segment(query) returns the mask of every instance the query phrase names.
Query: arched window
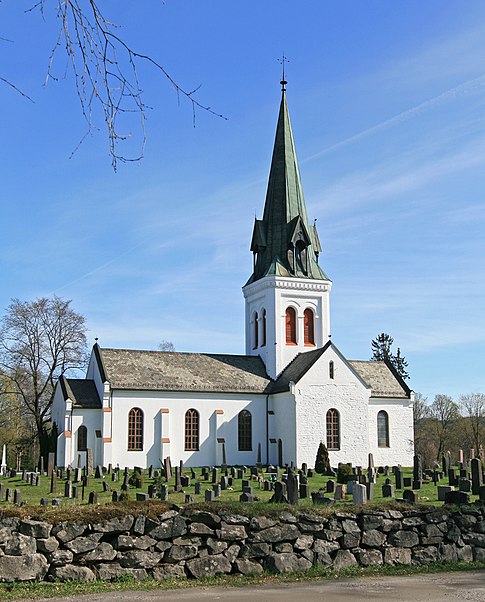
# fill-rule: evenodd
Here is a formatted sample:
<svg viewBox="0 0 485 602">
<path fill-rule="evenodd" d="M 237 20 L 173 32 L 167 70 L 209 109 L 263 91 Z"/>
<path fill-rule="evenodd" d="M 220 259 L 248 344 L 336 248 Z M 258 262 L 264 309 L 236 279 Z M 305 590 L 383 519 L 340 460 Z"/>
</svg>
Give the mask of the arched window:
<svg viewBox="0 0 485 602">
<path fill-rule="evenodd" d="M 195 451 L 199 450 L 199 413 L 194 409 L 189 409 L 185 415 L 185 451 Z"/>
<path fill-rule="evenodd" d="M 314 315 L 313 311 L 308 307 L 304 312 L 304 344 L 307 346 L 315 346 L 314 331 Z"/>
<path fill-rule="evenodd" d="M 326 416 L 326 432 L 327 448 L 330 450 L 340 450 L 340 419 L 338 411 L 335 409 L 329 409 Z"/>
<path fill-rule="evenodd" d="M 286 310 L 286 345 L 297 345 L 296 324 L 296 310 L 292 307 L 288 307 Z"/>
<path fill-rule="evenodd" d="M 266 344 L 266 311 L 264 308 L 262 311 L 262 328 L 261 345 L 263 348 Z"/>
<path fill-rule="evenodd" d="M 330 379 L 334 379 L 334 363 L 335 362 L 331 361 L 329 363 L 329 377 Z"/>
<path fill-rule="evenodd" d="M 238 451 L 252 451 L 252 417 L 251 413 L 247 410 L 242 410 L 238 416 Z"/>
<path fill-rule="evenodd" d="M 77 450 L 80 451 L 86 451 L 87 449 L 87 428 L 85 425 L 81 425 L 78 429 L 77 438 Z"/>
<path fill-rule="evenodd" d="M 143 423 L 144 419 L 142 410 L 139 408 L 133 408 L 129 411 L 128 418 L 128 451 L 143 451 Z"/>
<path fill-rule="evenodd" d="M 377 415 L 377 429 L 378 443 L 378 447 L 389 447 L 389 418 L 387 412 L 383 411 L 379 411 Z"/>
<path fill-rule="evenodd" d="M 258 313 L 256 312 L 254 313 L 253 324 L 253 349 L 259 348 L 258 347 Z"/>
</svg>

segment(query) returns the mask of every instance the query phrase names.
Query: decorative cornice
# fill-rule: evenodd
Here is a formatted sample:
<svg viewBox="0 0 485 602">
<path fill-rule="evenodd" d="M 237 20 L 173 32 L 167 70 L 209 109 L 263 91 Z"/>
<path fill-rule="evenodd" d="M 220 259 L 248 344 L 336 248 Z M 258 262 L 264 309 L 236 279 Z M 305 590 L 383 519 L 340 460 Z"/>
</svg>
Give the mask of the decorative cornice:
<svg viewBox="0 0 485 602">
<path fill-rule="evenodd" d="M 269 288 L 282 289 L 300 290 L 318 292 L 329 292 L 332 285 L 331 281 L 297 278 L 288 278 L 273 276 L 268 276 L 261 279 L 242 288 L 243 292 L 245 298 Z"/>
</svg>

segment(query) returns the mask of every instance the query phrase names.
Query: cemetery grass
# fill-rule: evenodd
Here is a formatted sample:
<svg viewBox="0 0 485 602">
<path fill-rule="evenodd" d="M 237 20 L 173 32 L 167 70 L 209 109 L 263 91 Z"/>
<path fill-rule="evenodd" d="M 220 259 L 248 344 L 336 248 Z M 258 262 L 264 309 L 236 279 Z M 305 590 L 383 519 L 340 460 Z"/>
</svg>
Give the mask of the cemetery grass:
<svg viewBox="0 0 485 602">
<path fill-rule="evenodd" d="M 485 570 L 485 562 L 474 562 L 468 563 L 461 562 L 457 563 L 433 563 L 426 565 L 388 565 L 376 567 L 354 567 L 338 571 L 321 567 L 312 567 L 309 571 L 278 574 L 264 573 L 260 575 L 224 575 L 194 580 L 182 579 L 168 579 L 164 581 L 149 580 L 137 581 L 131 577 L 123 577 L 111 582 L 60 582 L 0 583 L 0 601 L 27 600 L 85 595 L 114 592 L 185 589 L 197 587 L 237 587 L 319 581 L 337 579 L 368 578 L 464 571 Z"/>
<path fill-rule="evenodd" d="M 112 503 L 112 491 L 121 491 L 123 475 L 120 470 L 120 480 L 113 483 L 111 475 L 105 473 L 101 479 L 90 476 L 82 494 L 81 483 L 72 483 L 78 487 L 78 498 L 70 498 L 64 497 L 65 480 L 58 477 L 54 492 L 50 493 L 51 479 L 45 475 L 40 477 L 40 484 L 36 486 L 24 481 L 20 473 L 11 478 L 1 477 L 0 482 L 3 486 L 4 493 L 0 501 L 0 515 L 38 516 L 55 521 L 77 519 L 82 515 L 99 517 L 117 515 L 138 509 L 144 508 L 143 512 L 157 512 L 174 504 L 180 506 L 185 505 L 185 494 L 192 494 L 194 503 L 200 506 L 221 509 L 226 508 L 231 511 L 251 515 L 279 513 L 283 508 L 283 504 L 268 504 L 273 492 L 264 490 L 262 485 L 256 480 L 251 481 L 254 494 L 254 503 L 239 503 L 239 497 L 242 492 L 242 480 L 234 479 L 232 487 L 224 491 L 209 505 L 204 502 L 205 489 L 212 489 L 211 480 L 204 480 L 200 469 L 195 469 L 196 477 L 189 486 L 178 492 L 174 491 L 175 480 L 174 476 L 167 484 L 163 477 L 158 481 L 169 486 L 169 496 L 166 504 L 155 499 L 144 502 L 135 502 L 137 493 L 147 493 L 149 485 L 155 485 L 156 479 L 149 479 L 147 469 L 143 475 L 143 485 L 139 488 L 131 487 L 127 493 L 128 501 Z M 351 495 L 347 495 L 347 499 L 336 503 L 322 506 L 313 506 L 311 497 L 299 500 L 299 509 L 311 508 L 320 512 L 350 509 L 354 508 Z M 437 487 L 433 482 L 424 480 L 421 489 L 417 491 L 419 506 L 441 506 L 437 499 Z M 396 507 L 396 499 L 382 497 L 382 490 L 386 477 L 378 473 L 374 491 L 374 499 L 367 504 L 375 508 Z M 325 492 L 327 482 L 331 477 L 315 474 L 308 481 L 310 492 L 315 492 L 321 489 Z M 11 501 L 6 501 L 6 489 L 18 489 L 20 493 L 20 505 L 15 507 Z M 88 504 L 89 492 L 97 493 L 97 503 L 93 505 Z M 194 489 L 196 481 L 201 483 L 201 494 L 195 495 Z M 412 477 L 412 468 L 403 468 L 403 475 Z M 396 490 L 394 498 L 402 498 L 402 490 Z M 103 491 L 103 481 L 109 485 L 110 491 Z M 41 497 L 48 501 L 46 506 L 40 506 Z M 448 479 L 442 479 L 438 484 L 447 485 Z M 51 505 L 54 499 L 58 500 L 59 506 Z M 471 496 L 471 502 L 475 501 L 478 496 Z M 395 479 L 391 474 L 390 479 L 393 484 Z M 326 497 L 333 497 L 330 492 Z M 248 471 L 246 479 L 250 479 Z"/>
</svg>

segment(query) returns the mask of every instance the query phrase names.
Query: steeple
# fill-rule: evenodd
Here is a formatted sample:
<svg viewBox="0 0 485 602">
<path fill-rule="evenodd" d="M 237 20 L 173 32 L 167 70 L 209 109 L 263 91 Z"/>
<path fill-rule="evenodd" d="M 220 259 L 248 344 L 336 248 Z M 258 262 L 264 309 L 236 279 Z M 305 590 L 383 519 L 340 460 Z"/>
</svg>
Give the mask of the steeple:
<svg viewBox="0 0 485 602">
<path fill-rule="evenodd" d="M 324 346 L 330 338 L 330 302 L 329 295 L 332 284 L 317 263 L 321 249 L 315 222 L 311 227 L 308 220 L 286 99 L 286 83 L 283 72 L 282 85 L 282 94 L 263 216 L 261 220 L 256 219 L 251 244 L 254 257 L 253 273 L 243 289 L 246 317 L 246 354 L 259 355 L 265 364 L 268 375 L 274 379 L 300 353 Z"/>
<path fill-rule="evenodd" d="M 287 103 L 286 98 L 286 82 L 283 76 L 282 85 L 282 94 L 266 197 L 264 211 L 262 220 L 255 220 L 251 248 L 254 255 L 254 269 L 248 284 L 269 275 L 329 280 L 318 265 L 318 256 L 320 249 L 315 225 L 310 228 L 307 215 Z"/>
</svg>

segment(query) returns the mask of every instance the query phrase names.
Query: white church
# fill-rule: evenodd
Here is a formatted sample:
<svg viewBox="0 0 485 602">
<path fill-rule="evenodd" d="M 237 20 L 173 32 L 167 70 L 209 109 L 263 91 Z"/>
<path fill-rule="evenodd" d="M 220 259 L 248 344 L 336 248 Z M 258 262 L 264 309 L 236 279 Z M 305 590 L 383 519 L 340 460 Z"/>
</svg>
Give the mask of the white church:
<svg viewBox="0 0 485 602">
<path fill-rule="evenodd" d="M 263 217 L 255 220 L 252 242 L 253 272 L 242 290 L 245 299 L 246 355 L 185 353 L 103 348 L 94 344 L 85 379 L 60 378 L 55 391 L 51 417 L 58 430 L 57 466 L 85 465 L 88 448 L 92 450 L 95 465 L 157 466 L 169 455 L 173 464 L 182 460 L 187 467 L 221 465 L 224 447 L 227 464 L 255 465 L 260 451 L 262 463 L 313 466 L 320 441 L 326 443 L 332 467 L 343 461 L 366 467 L 370 451 L 377 465 L 413 465 L 413 393 L 388 362 L 347 360 L 330 339 L 330 294 L 332 283 L 319 264 L 320 245 L 315 225 L 309 225 L 294 145 L 283 80 L 282 95 Z"/>
</svg>

